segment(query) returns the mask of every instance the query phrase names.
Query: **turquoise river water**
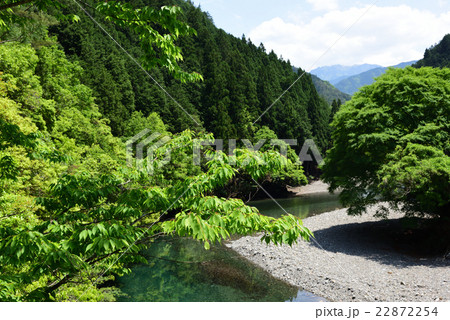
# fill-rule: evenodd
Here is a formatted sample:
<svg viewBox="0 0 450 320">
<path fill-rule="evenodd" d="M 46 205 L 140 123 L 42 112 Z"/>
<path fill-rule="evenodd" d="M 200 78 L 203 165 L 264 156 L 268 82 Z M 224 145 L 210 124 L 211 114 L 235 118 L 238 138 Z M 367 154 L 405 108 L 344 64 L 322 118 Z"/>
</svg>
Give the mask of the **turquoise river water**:
<svg viewBox="0 0 450 320">
<path fill-rule="evenodd" d="M 202 244 L 192 239 L 165 237 L 159 239 L 154 243 L 143 253 L 149 263 L 134 266 L 131 273 L 118 279 L 119 285 L 123 294 L 119 300 L 124 301 L 145 301 L 188 302 L 206 301 L 223 302 L 258 301 L 263 302 L 280 301 L 323 301 L 325 300 L 275 278 L 259 267 L 222 245 L 213 246 L 210 251 L 204 250 Z M 279 217 L 284 213 L 278 204 L 283 207 L 286 211 L 302 218 L 341 208 L 336 195 L 320 193 L 284 199 L 277 199 L 277 204 L 272 199 L 251 202 L 250 205 L 257 207 L 263 214 L 275 217 Z"/>
</svg>

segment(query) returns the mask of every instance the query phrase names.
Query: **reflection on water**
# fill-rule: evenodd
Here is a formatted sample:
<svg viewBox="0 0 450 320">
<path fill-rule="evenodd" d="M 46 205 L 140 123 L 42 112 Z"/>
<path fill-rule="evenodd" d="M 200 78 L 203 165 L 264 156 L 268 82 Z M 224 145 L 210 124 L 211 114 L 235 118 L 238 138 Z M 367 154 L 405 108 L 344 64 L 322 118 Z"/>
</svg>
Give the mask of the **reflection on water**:
<svg viewBox="0 0 450 320">
<path fill-rule="evenodd" d="M 204 250 L 202 244 L 191 239 L 166 237 L 160 239 L 151 245 L 143 254 L 147 258 L 148 264 L 138 265 L 132 268 L 132 273 L 118 279 L 119 285 L 124 295 L 118 300 L 123 301 L 165 301 L 169 302 L 188 301 L 192 302 L 203 301 L 229 302 L 243 301 L 324 301 L 324 299 L 290 285 L 273 277 L 262 269 L 243 258 L 233 251 L 221 245 L 214 246 L 208 251 Z M 310 215 L 332 210 L 340 207 L 336 196 L 325 194 L 318 194 L 277 200 L 288 212 L 303 218 Z M 263 200 L 250 203 L 259 209 L 264 214 L 277 217 L 284 213 L 272 200 Z"/>
<path fill-rule="evenodd" d="M 322 213 L 331 211 L 342 208 L 342 206 L 339 202 L 337 194 L 321 193 L 317 193 L 313 194 L 309 194 L 290 198 L 276 200 L 280 206 L 279 206 L 271 199 L 250 202 L 249 205 L 257 207 L 262 214 L 278 218 L 285 213 L 280 207 L 281 207 L 289 213 L 294 215 L 302 219 L 304 218 Z"/>
<path fill-rule="evenodd" d="M 132 273 L 119 279 L 121 291 L 125 294 L 120 300 L 125 301 L 207 302 L 264 301 L 319 301 L 320 299 L 309 293 L 300 291 L 295 287 L 276 279 L 260 268 L 244 259 L 228 248 L 221 246 L 214 246 L 208 251 L 204 250 L 202 244 L 191 239 L 169 238 L 164 238 L 151 246 L 144 254 L 149 261 L 149 265 L 140 265 L 133 268 Z"/>
</svg>

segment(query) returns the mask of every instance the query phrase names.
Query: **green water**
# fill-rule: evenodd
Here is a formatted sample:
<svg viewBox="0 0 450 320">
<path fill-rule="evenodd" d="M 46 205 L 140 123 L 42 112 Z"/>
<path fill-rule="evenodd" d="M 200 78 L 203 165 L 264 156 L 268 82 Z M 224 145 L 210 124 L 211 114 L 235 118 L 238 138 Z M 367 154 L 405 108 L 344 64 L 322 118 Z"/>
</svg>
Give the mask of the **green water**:
<svg viewBox="0 0 450 320">
<path fill-rule="evenodd" d="M 121 290 L 124 294 L 119 300 L 126 301 L 205 302 L 264 301 L 323 301 L 323 299 L 277 279 L 228 248 L 218 245 L 214 246 L 208 251 L 204 250 L 202 244 L 191 239 L 164 237 L 155 242 L 143 253 L 149 264 L 138 265 L 132 268 L 132 273 L 118 279 Z M 303 217 L 339 208 L 336 196 L 316 195 L 277 200 L 287 211 L 298 216 Z M 277 217 L 284 213 L 272 200 L 263 200 L 250 203 L 259 209 L 264 214 Z"/>
<path fill-rule="evenodd" d="M 210 251 L 205 251 L 202 244 L 190 239 L 170 238 L 164 238 L 153 245 L 144 254 L 149 261 L 149 265 L 140 265 L 133 268 L 131 274 L 120 278 L 121 290 L 127 295 L 120 298 L 123 301 L 206 302 L 262 301 L 279 301 L 294 300 L 302 296 L 301 300 L 317 302 L 318 298 L 307 292 L 299 292 L 299 289 L 274 278 L 265 271 L 237 255 L 234 251 L 222 246 L 213 246 Z"/>
<path fill-rule="evenodd" d="M 309 194 L 285 199 L 276 199 L 276 201 L 269 199 L 251 202 L 250 204 L 258 208 L 262 214 L 278 218 L 285 213 L 284 210 L 302 219 L 304 218 L 322 213 L 331 211 L 342 208 L 342 207 L 338 200 L 338 196 L 336 194 L 322 193 L 317 193 L 313 194 Z"/>
</svg>

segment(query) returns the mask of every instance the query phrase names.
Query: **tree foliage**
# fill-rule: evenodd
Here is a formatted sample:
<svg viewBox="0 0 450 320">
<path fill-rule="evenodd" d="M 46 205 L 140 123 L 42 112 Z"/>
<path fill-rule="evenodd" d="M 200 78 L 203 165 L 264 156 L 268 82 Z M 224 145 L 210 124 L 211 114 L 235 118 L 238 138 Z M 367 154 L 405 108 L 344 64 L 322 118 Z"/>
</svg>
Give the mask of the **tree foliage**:
<svg viewBox="0 0 450 320">
<path fill-rule="evenodd" d="M 111 21 L 119 27 L 124 27 L 138 35 L 140 45 L 145 53 L 142 57 L 143 66 L 148 69 L 157 66 L 168 69 L 170 73 L 183 82 L 201 80 L 202 76 L 196 72 L 191 73 L 185 72 L 180 68 L 179 63 L 183 58 L 181 50 L 175 43 L 180 36 L 194 35 L 195 31 L 177 17 L 181 12 L 181 8 L 174 6 L 162 6 L 158 9 L 147 6 L 136 8 L 125 2 L 113 1 L 93 0 L 91 2 L 95 10 L 103 14 L 103 20 Z M 20 1 L 8 0 L 0 7 L 0 30 L 6 31 L 5 35 L 9 32 L 12 26 L 18 26 L 23 29 L 40 23 L 36 19 L 41 12 L 50 12 L 62 21 L 79 21 L 80 17 L 72 12 L 64 12 L 67 8 L 66 4 L 51 0 L 24 0 Z M 35 15 L 26 13 L 30 7 L 32 12 L 37 11 Z"/>
<path fill-rule="evenodd" d="M 365 211 L 366 207 L 379 201 L 388 201 L 391 206 L 405 210 L 409 214 L 431 214 L 447 218 L 449 211 L 450 179 L 450 132 L 449 128 L 450 104 L 450 69 L 438 69 L 428 68 L 414 69 L 410 67 L 405 69 L 391 69 L 373 84 L 364 88 L 358 93 L 338 111 L 332 124 L 334 145 L 327 155 L 323 168 L 325 181 L 330 183 L 332 191 L 342 187 L 340 197 L 343 203 L 349 207 L 349 214 L 359 214 Z"/>
<path fill-rule="evenodd" d="M 274 52 L 266 52 L 263 46 L 257 46 L 244 37 L 239 39 L 215 27 L 209 16 L 187 1 L 133 0 L 131 4 L 136 8 L 147 6 L 155 8 L 170 4 L 178 6 L 184 13 L 178 17 L 197 31 L 197 37 L 182 37 L 176 42 L 182 50 L 184 59 L 179 65 L 188 72 L 197 71 L 203 75 L 205 81 L 194 83 L 179 83 L 164 69 L 152 68 L 149 73 L 176 101 L 172 99 L 110 40 L 80 9 L 72 8 L 80 17 L 79 23 L 64 22 L 50 28 L 50 34 L 56 36 L 70 58 L 79 62 L 86 72 L 83 83 L 93 89 L 101 113 L 110 120 L 113 133 L 118 136 L 124 135 L 124 123 L 138 110 L 145 118 L 155 111 L 164 120 L 168 131 L 179 132 L 194 127 L 214 133 L 215 138 L 226 139 L 251 139 L 260 127 L 268 126 L 282 139 L 298 139 L 300 145 L 305 139 L 314 138 L 318 146 L 324 151 L 328 145 L 329 135 L 328 119 L 330 108 L 318 95 L 310 77 L 304 76 L 257 122 L 253 124 L 297 78 L 303 71 L 293 72 L 291 64 L 281 59 Z M 137 45 L 140 41 L 136 34 L 109 24 L 103 25 L 115 39 L 135 57 L 143 56 L 147 52 Z M 102 14 L 87 7 L 88 11 L 96 16 Z"/>
<path fill-rule="evenodd" d="M 221 187 L 216 193 L 225 196 L 237 197 L 249 201 L 255 198 L 267 197 L 266 191 L 275 197 L 285 197 L 289 195 L 288 186 L 300 186 L 308 183 L 302 166 L 298 156 L 294 150 L 285 142 L 279 139 L 274 131 L 263 125 L 256 133 L 252 140 L 244 140 L 244 144 L 246 148 L 263 152 L 279 152 L 287 157 L 288 161 L 286 165 L 277 170 L 261 176 L 256 180 L 250 175 L 244 171 L 238 171 L 237 173 L 225 187 Z"/>
<path fill-rule="evenodd" d="M 61 50 L 53 46 L 34 49 L 28 44 L 11 43 L 2 44 L 0 48 L 0 69 L 2 73 L 0 80 L 0 148 L 1 169 L 0 190 L 0 221 L 2 254 L 9 251 L 11 243 L 7 243 L 3 232 L 9 230 L 18 234 L 22 232 L 23 239 L 13 244 L 24 245 L 18 254 L 17 259 L 22 255 L 21 250 L 34 250 L 41 245 L 39 238 L 33 237 L 33 231 L 28 232 L 44 221 L 38 216 L 39 205 L 35 203 L 35 199 L 46 195 L 51 184 L 56 182 L 58 176 L 76 171 L 87 171 L 94 175 L 106 172 L 112 174 L 125 159 L 124 149 L 119 139 L 112 136 L 106 120 L 102 118 L 93 102 L 92 91 L 79 82 L 82 71 L 77 64 L 73 64 L 68 61 Z M 40 278 L 32 274 L 31 268 L 39 268 L 42 261 L 35 263 L 11 263 L 4 261 L 2 256 L 0 266 L 0 300 L 23 300 L 27 294 L 39 287 L 52 282 L 44 273 Z M 96 289 L 89 292 L 90 296 L 101 297 Z"/>
<path fill-rule="evenodd" d="M 238 149 L 232 155 L 206 150 L 209 160 L 203 161 L 201 167 L 192 165 L 187 150 L 192 150 L 196 138 L 213 140 L 213 136 L 187 130 L 177 134 L 171 134 L 161 116 L 171 115 L 171 127 L 179 131 L 190 124 L 169 109 L 143 108 L 150 102 L 159 107 L 160 91 L 144 84 L 134 65 L 129 74 L 120 72 L 131 66 L 108 47 L 95 50 L 102 41 L 98 36 L 81 43 L 76 41 L 78 34 L 68 32 L 62 43 L 73 43 L 73 47 L 62 46 L 73 56 L 71 60 L 47 33 L 48 23 L 38 24 L 40 28 L 33 29 L 27 23 L 32 23 L 36 16 L 19 16 L 20 4 L 34 5 L 29 10 L 47 19 L 49 14 L 60 19 L 68 16 L 66 7 L 51 8 L 52 0 L 8 2 L 0 6 L 0 22 L 6 31 L 2 36 L 7 40 L 0 45 L 0 301 L 88 300 L 95 301 L 115 299 L 111 292 L 97 287 L 102 283 L 128 271 L 129 264 L 143 260 L 139 251 L 160 234 L 188 236 L 203 242 L 206 248 L 235 234 L 243 235 L 261 232 L 263 242 L 294 244 L 299 238 L 308 239 L 311 235 L 298 218 L 288 214 L 279 219 L 262 216 L 256 209 L 244 204 L 242 200 L 218 196 L 215 192 L 240 175 L 246 175 L 256 182 L 264 180 L 268 175 L 289 174 L 304 182 L 303 170 L 298 163 L 291 163 L 293 150 L 287 159 L 271 148 L 262 152 Z M 180 62 L 180 52 L 174 41 L 183 34 L 192 33 L 185 22 L 178 21 L 179 8 L 141 9 L 112 2 L 100 1 L 104 15 L 114 21 L 118 35 L 133 34 L 130 40 L 136 41 L 133 51 L 149 50 L 148 67 L 160 64 L 168 69 L 158 72 L 158 79 L 177 90 L 173 96 L 185 105 L 202 102 L 205 87 L 218 99 L 214 105 L 225 124 L 240 120 L 250 134 L 253 130 L 250 117 L 252 105 L 257 99 L 256 91 L 265 92 L 271 88 L 248 73 L 242 72 L 242 79 L 227 79 L 229 67 L 246 69 L 241 57 L 220 66 L 225 72 L 217 75 L 217 80 L 229 98 L 212 82 L 194 85 L 202 90 L 191 92 L 186 84 L 176 82 L 167 76 L 178 72 L 174 61 Z M 157 150 L 146 166 L 133 169 L 125 166 L 125 146 L 122 142 L 145 127 L 169 136 L 169 141 Z M 307 100 L 312 102 L 308 110 L 314 111 L 315 92 L 309 82 L 304 82 L 306 94 L 299 90 L 285 102 L 290 106 L 278 117 L 289 119 L 296 95 L 305 103 L 299 114 L 307 116 Z M 273 52 L 269 55 L 253 45 L 250 50 L 270 59 L 272 67 L 284 66 L 276 85 L 283 89 L 294 78 L 289 63 L 280 61 Z M 247 48 L 247 44 L 230 38 L 218 30 L 216 36 L 208 38 L 234 50 Z M 210 55 L 198 60 L 188 59 L 178 68 L 197 66 L 203 58 L 211 60 L 210 69 L 221 57 L 217 48 Z M 164 157 L 170 150 L 173 163 L 167 165 Z M 111 126 L 114 121 L 120 138 L 113 136 Z M 191 6 L 192 13 L 203 19 L 205 15 Z M 265 77 L 273 76 L 259 68 L 254 68 Z M 75 59 L 74 53 L 83 52 L 84 59 Z M 297 136 L 293 129 L 285 125 L 292 137 Z M 157 60 L 165 54 L 171 55 L 169 60 Z M 26 30 L 33 30 L 26 38 L 22 36 Z M 142 103 L 142 108 L 135 108 L 135 101 Z M 148 48 L 153 45 L 158 58 Z M 251 92 L 250 100 L 246 101 L 246 92 Z M 70 28 L 62 19 L 61 27 Z M 134 89 L 142 95 L 133 97 Z M 208 113 L 203 109 L 195 116 Z M 104 84 L 101 90 L 93 84 Z M 301 123 L 309 126 L 308 119 Z M 71 18 L 83 22 L 75 15 Z"/>
<path fill-rule="evenodd" d="M 442 68 L 445 67 L 450 68 L 450 34 L 446 34 L 441 41 L 430 48 L 426 49 L 424 55 L 423 59 L 420 60 L 413 66 L 418 68 L 427 66 L 432 67 L 438 67 Z"/>
<path fill-rule="evenodd" d="M 286 215 L 279 219 L 259 215 L 257 209 L 245 205 L 241 200 L 220 198 L 213 195 L 214 189 L 227 183 L 237 172 L 237 168 L 244 170 L 256 180 L 271 171 L 279 170 L 289 161 L 275 152 L 261 153 L 238 149 L 235 156 L 229 157 L 222 153 L 210 154 L 214 158 L 207 163 L 207 171 L 165 187 L 155 185 L 152 177 L 144 171 L 138 172 L 126 169 L 117 174 L 94 175 L 86 173 L 65 175 L 52 185 L 47 196 L 37 199 L 41 209 L 37 212 L 38 221 L 34 224 L 23 224 L 15 227 L 3 222 L 0 228 L 0 261 L 3 268 L 0 280 L 9 284 L 0 292 L 2 300 L 24 299 L 29 300 L 47 300 L 54 296 L 54 291 L 72 281 L 95 281 L 106 272 L 120 274 L 127 271 L 126 263 L 142 261 L 138 253 L 152 237 L 161 233 L 192 237 L 203 242 L 208 250 L 211 243 L 220 242 L 234 234 L 245 235 L 263 231 L 262 241 L 292 244 L 300 237 L 308 240 L 311 234 L 294 215 Z M 171 149 L 181 141 L 192 141 L 192 133 L 184 132 L 163 147 Z M 39 282 L 43 277 L 47 281 L 30 291 L 26 289 L 33 283 Z M 236 163 L 236 169 L 229 163 Z"/>
</svg>

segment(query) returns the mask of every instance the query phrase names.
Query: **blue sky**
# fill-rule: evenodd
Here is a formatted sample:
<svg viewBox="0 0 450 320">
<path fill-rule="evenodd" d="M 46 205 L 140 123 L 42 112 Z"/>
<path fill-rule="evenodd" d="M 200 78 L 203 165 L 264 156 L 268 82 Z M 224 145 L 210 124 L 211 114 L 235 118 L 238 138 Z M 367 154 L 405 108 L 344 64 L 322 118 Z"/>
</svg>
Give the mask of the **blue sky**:
<svg viewBox="0 0 450 320">
<path fill-rule="evenodd" d="M 336 64 L 352 65 L 362 63 L 371 63 L 386 66 L 421 58 L 425 49 L 439 41 L 445 34 L 450 33 L 450 0 L 397 0 L 361 1 L 339 0 L 305 0 L 301 1 L 287 0 L 193 0 L 193 4 L 200 5 L 203 10 L 209 12 L 217 26 L 238 37 L 244 34 L 256 44 L 263 43 L 267 50 L 274 50 L 277 54 L 308 71 L 320 66 Z"/>
</svg>

